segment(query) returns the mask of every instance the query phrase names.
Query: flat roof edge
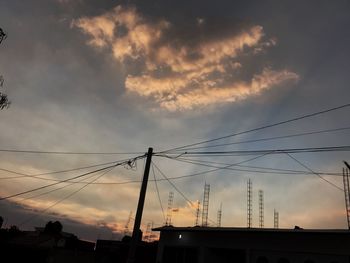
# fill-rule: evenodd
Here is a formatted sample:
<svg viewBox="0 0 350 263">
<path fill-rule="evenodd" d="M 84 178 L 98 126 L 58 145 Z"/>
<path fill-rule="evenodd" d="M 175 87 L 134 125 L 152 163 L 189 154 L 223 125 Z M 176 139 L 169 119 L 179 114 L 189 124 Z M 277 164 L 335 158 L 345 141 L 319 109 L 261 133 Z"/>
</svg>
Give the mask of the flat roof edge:
<svg viewBox="0 0 350 263">
<path fill-rule="evenodd" d="M 306 233 L 339 233 L 350 234 L 350 230 L 346 229 L 307 229 L 299 228 L 291 229 L 283 228 L 279 229 L 271 228 L 255 228 L 233 227 L 202 227 L 198 226 L 194 227 L 178 227 L 168 226 L 165 226 L 152 229 L 154 231 L 174 232 L 178 231 L 189 232 L 241 232 L 274 232 L 278 233 L 283 232 L 293 233 L 297 232 Z"/>
</svg>

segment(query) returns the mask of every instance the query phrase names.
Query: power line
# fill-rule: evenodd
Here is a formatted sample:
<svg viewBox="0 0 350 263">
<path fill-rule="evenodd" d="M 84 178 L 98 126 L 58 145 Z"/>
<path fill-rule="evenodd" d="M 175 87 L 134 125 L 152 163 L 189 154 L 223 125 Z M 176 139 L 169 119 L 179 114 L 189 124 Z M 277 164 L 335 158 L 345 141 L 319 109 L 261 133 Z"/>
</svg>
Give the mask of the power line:
<svg viewBox="0 0 350 263">
<path fill-rule="evenodd" d="M 61 199 L 57 201 L 51 205 L 40 211 L 39 210 L 39 214 L 37 214 L 24 221 L 21 224 L 20 222 L 20 226 L 25 224 L 29 222 L 41 214 L 47 211 L 58 204 L 66 200 L 72 196 L 76 194 L 85 188 L 92 183 L 99 179 L 106 174 L 115 168 L 116 167 L 110 167 L 110 169 L 106 171 L 94 179 L 90 182 L 87 183 L 81 187 L 70 194 Z"/>
<path fill-rule="evenodd" d="M 32 199 L 55 192 L 71 186 L 75 184 L 76 182 L 70 182 L 72 183 L 70 183 L 61 187 L 56 188 L 42 193 L 24 198 L 21 199 L 21 202 L 26 201 L 24 200 Z M 96 174 L 92 174 L 92 175 L 86 178 L 82 178 L 81 180 L 77 181 L 78 184 L 79 183 L 83 183 L 83 180 L 87 180 L 91 178 L 96 176 Z M 86 183 L 92 184 L 89 182 L 84 182 L 84 184 L 88 184 Z M 106 171 L 101 171 L 104 172 Z"/>
<path fill-rule="evenodd" d="M 304 164 L 288 153 L 286 153 L 289 157 L 299 164 L 303 167 L 305 168 L 321 179 L 334 187 L 343 192 L 344 190 L 342 188 L 328 180 L 323 177 L 319 174 L 315 172 L 310 168 Z"/>
<path fill-rule="evenodd" d="M 220 140 L 244 134 L 269 128 L 296 121 L 308 118 L 327 113 L 333 111 L 348 107 L 350 106 L 350 103 L 348 103 L 343 105 L 331 108 L 313 113 L 304 115 L 294 118 L 267 125 L 262 126 L 248 130 L 240 132 L 234 133 L 216 138 L 202 141 L 186 145 L 173 148 L 160 152 L 163 153 L 167 153 L 171 151 L 182 149 L 202 144 Z"/>
<path fill-rule="evenodd" d="M 176 180 L 186 178 L 194 177 L 200 175 L 211 173 L 220 170 L 225 169 L 225 167 L 229 167 L 252 161 L 256 159 L 260 158 L 270 153 L 266 153 L 259 156 L 254 157 L 237 163 L 228 165 L 224 167 L 222 167 L 196 173 L 181 176 L 173 177 L 169 177 L 168 179 L 170 180 Z M 99 185 L 123 185 L 136 183 L 140 183 L 142 181 L 140 180 L 128 180 L 130 181 L 114 182 L 102 182 L 98 183 L 98 182 L 92 184 Z M 166 181 L 167 179 L 163 178 L 164 179 L 161 178 L 156 180 L 159 182 L 160 181 Z M 81 183 L 79 182 L 73 182 L 76 183 Z M 148 180 L 151 181 L 155 181 L 153 180 Z M 59 181 L 62 182 L 66 182 L 64 181 Z M 83 183 L 87 183 L 85 182 L 80 182 Z M 73 179 L 69 179 L 67 180 L 71 180 Z"/>
<path fill-rule="evenodd" d="M 290 172 L 290 174 L 309 174 L 312 172 L 301 171 L 303 170 L 288 169 L 274 168 L 258 166 L 246 165 L 237 164 L 236 166 L 240 167 L 258 169 L 271 171 L 286 172 Z M 206 160 L 191 159 L 191 155 L 187 158 L 174 157 L 166 156 L 159 156 L 175 160 L 183 160 L 201 163 L 208 164 L 206 163 L 221 165 L 229 165 L 231 164 L 221 162 L 217 162 Z M 318 174 L 327 175 L 342 176 L 342 173 L 334 172 L 317 172 Z M 241 170 L 244 171 L 249 171 L 256 172 L 256 170 Z"/>
<path fill-rule="evenodd" d="M 252 168 L 266 170 L 277 171 L 281 171 L 299 173 L 305 173 L 305 171 L 289 169 L 282 169 L 278 168 L 262 167 L 258 166 L 242 165 L 238 165 L 236 166 L 243 167 Z M 343 174 L 336 172 L 316 172 L 319 174 L 328 175 L 340 176 Z"/>
<path fill-rule="evenodd" d="M 40 187 L 25 191 L 15 194 L 4 197 L 1 197 L 0 200 L 4 200 L 8 199 L 22 195 L 36 191 L 62 183 L 67 182 L 70 180 L 76 179 L 90 174 L 105 170 L 109 168 L 114 167 L 114 166 L 115 165 L 99 169 L 91 172 L 85 173 L 81 175 L 77 176 L 74 177 L 69 179 L 63 180 L 59 182 L 54 183 Z"/>
<path fill-rule="evenodd" d="M 47 154 L 66 155 L 120 155 L 139 154 L 143 154 L 143 152 L 78 152 L 58 151 L 45 151 L 27 150 L 7 149 L 0 149 L 0 152 L 16 153 L 35 154 Z"/>
<path fill-rule="evenodd" d="M 224 146 L 242 144 L 249 143 L 266 141 L 282 139 L 311 135 L 326 133 L 338 131 L 349 130 L 350 128 L 350 127 L 342 127 L 344 128 L 339 128 L 323 130 L 307 132 L 302 133 L 292 134 L 280 136 L 264 138 L 250 140 L 233 142 L 231 143 L 220 144 L 204 146 L 188 148 L 185 149 L 187 150 L 194 150 L 207 148 L 211 148 Z"/>
<path fill-rule="evenodd" d="M 162 213 L 164 220 L 165 222 L 166 220 L 165 215 L 163 207 L 161 200 L 159 191 L 157 181 L 154 170 L 154 165 L 152 162 L 152 166 L 151 166 L 154 179 L 154 181 L 157 193 L 158 199 Z"/>
<path fill-rule="evenodd" d="M 190 203 L 192 210 L 194 206 L 193 207 L 193 202 L 188 198 L 184 195 L 184 193 L 179 190 L 176 186 L 176 185 L 171 182 L 171 179 L 175 179 L 173 178 L 168 178 L 160 169 L 153 161 L 152 163 L 154 166 L 158 171 L 164 178 L 166 180 L 171 184 L 174 188 L 186 201 Z M 215 224 L 215 222 L 209 218 L 208 219 L 208 220 Z M 193 212 L 194 216 L 196 212 L 194 210 Z"/>
<path fill-rule="evenodd" d="M 172 185 L 175 190 L 188 202 L 191 204 L 191 208 L 193 204 L 191 200 L 184 195 L 176 186 L 175 184 L 170 181 L 170 180 L 160 169 L 153 161 L 152 163 L 154 166 L 158 171 L 165 179 L 166 180 L 168 181 L 170 185 Z"/>
<path fill-rule="evenodd" d="M 206 171 L 193 174 L 175 177 L 170 178 L 168 179 L 173 180 L 185 178 L 209 173 L 214 172 L 221 169 L 227 169 L 227 167 L 229 167 L 254 160 L 259 158 L 268 154 L 268 153 L 260 156 L 254 157 L 250 159 L 234 164 L 228 164 L 227 166 L 214 169 Z M 97 182 L 92 184 L 99 185 L 120 185 L 136 183 L 140 183 L 142 181 L 138 180 L 129 180 L 131 181 L 115 182 Z M 54 181 L 58 183 L 62 183 L 67 182 L 76 184 L 87 183 L 84 181 L 70 181 L 74 179 L 75 178 L 65 180 L 61 180 L 45 178 L 35 177 L 35 179 L 40 179 L 45 180 Z M 159 156 L 162 157 L 166 157 L 171 159 L 175 159 L 173 157 L 163 156 Z M 161 179 L 157 179 L 157 181 L 163 181 L 167 179 L 163 179 L 159 178 Z M 155 181 L 153 180 L 148 180 L 151 181 Z"/>
<path fill-rule="evenodd" d="M 124 159 L 122 160 L 109 162 L 92 165 L 81 167 L 63 170 L 50 172 L 34 174 L 28 174 L 15 171 L 3 168 L 0 168 L 0 171 L 2 171 L 10 173 L 20 175 L 18 176 L 4 177 L 0 177 L 0 180 L 9 179 L 13 179 L 29 177 L 37 179 L 53 181 L 59 181 L 61 180 L 57 180 L 48 178 L 39 177 L 39 176 L 46 175 L 50 175 L 55 174 L 64 173 L 91 168 L 102 166 L 106 165 L 113 164 L 124 161 L 131 160 L 129 159 Z"/>
<path fill-rule="evenodd" d="M 174 180 L 179 179 L 192 177 L 196 176 L 211 173 L 220 170 L 226 169 L 233 166 L 244 163 L 252 161 L 263 157 L 269 154 L 270 153 L 266 153 L 259 156 L 258 156 L 245 160 L 235 163 L 222 167 L 217 168 L 205 171 L 200 172 L 187 175 L 180 176 L 168 178 L 170 180 Z"/>
<path fill-rule="evenodd" d="M 169 177 L 168 180 L 175 180 L 193 177 L 201 175 L 210 173 L 227 168 L 233 166 L 252 161 L 267 155 L 268 153 L 267 154 L 263 154 L 234 164 L 226 165 L 228 166 L 213 169 L 196 173 L 192 174 L 184 175 L 183 176 Z M 139 183 L 142 181 L 140 180 L 128 180 L 130 181 L 114 182 L 95 182 L 90 184 L 101 185 L 123 185 L 130 184 Z M 63 180 L 58 182 L 59 183 L 56 184 L 65 182 L 78 183 L 87 183 L 85 182 L 71 182 L 72 179 Z M 159 182 L 160 181 L 165 181 L 168 179 L 162 178 L 156 180 Z M 149 181 L 155 181 L 151 179 L 150 179 Z"/>
<path fill-rule="evenodd" d="M 181 155 L 192 156 L 239 156 L 254 155 L 266 153 L 274 154 L 297 153 L 304 153 L 327 152 L 350 151 L 350 146 L 346 145 L 348 146 L 341 146 L 319 147 L 297 148 L 281 149 L 277 149 L 255 150 L 247 150 L 225 151 L 215 151 L 189 152 L 187 151 L 182 153 Z M 166 155 L 170 155 L 175 153 L 169 153 Z M 156 156 L 164 156 L 160 154 L 159 154 Z"/>
<path fill-rule="evenodd" d="M 99 169 L 89 172 L 71 178 L 54 183 L 43 186 L 29 190 L 25 191 L 15 194 L 0 198 L 0 201 L 8 199 L 22 195 L 32 192 L 47 188 L 61 183 L 68 182 L 75 179 L 86 176 L 87 175 L 101 171 L 114 167 L 119 166 L 125 164 L 126 164 L 130 161 L 125 161 L 116 164 Z M 146 157 L 143 155 L 144 156 L 139 156 L 134 158 L 134 160 Z"/>
<path fill-rule="evenodd" d="M 173 158 L 169 157 L 170 159 L 177 160 L 177 161 L 202 166 L 214 168 L 221 168 L 234 171 L 245 172 L 257 173 L 266 174 L 287 174 L 291 175 L 306 174 L 314 174 L 310 172 L 308 172 L 295 170 L 291 170 L 277 169 L 280 171 L 264 171 L 256 170 L 242 169 L 234 168 L 228 167 L 230 168 L 225 168 L 221 166 L 217 166 L 209 164 L 208 165 L 206 161 L 201 161 L 182 158 Z M 343 176 L 339 173 L 331 173 L 317 172 L 319 174 L 326 175 L 339 176 Z M 216 163 L 217 164 L 224 164 L 222 163 Z M 215 162 L 209 162 L 211 163 L 215 163 Z M 225 164 L 223 165 L 227 165 L 229 164 Z M 270 170 L 274 170 L 276 169 L 272 169 Z M 241 165 L 236 165 L 239 166 Z"/>
</svg>

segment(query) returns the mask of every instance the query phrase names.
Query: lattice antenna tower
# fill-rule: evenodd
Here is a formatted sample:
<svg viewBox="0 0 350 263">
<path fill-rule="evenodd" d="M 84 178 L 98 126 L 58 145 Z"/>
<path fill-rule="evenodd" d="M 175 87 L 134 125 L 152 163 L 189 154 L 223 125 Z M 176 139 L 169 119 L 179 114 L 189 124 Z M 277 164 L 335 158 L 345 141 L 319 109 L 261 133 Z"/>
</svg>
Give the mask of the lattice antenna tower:
<svg viewBox="0 0 350 263">
<path fill-rule="evenodd" d="M 124 227 L 124 235 L 128 235 L 129 233 L 129 225 L 131 221 L 132 217 L 132 211 L 130 211 L 128 218 Z"/>
<path fill-rule="evenodd" d="M 247 227 L 250 228 L 252 227 L 252 183 L 251 179 L 248 179 L 247 184 Z"/>
<path fill-rule="evenodd" d="M 347 217 L 348 229 L 350 229 L 350 195 L 349 178 L 349 169 L 345 168 L 343 168 L 343 179 L 344 189 L 345 201 L 346 213 Z"/>
<path fill-rule="evenodd" d="M 165 224 L 166 226 L 170 226 L 171 225 L 172 209 L 173 204 L 174 194 L 173 192 L 169 192 L 168 205 L 167 211 L 167 215 Z"/>
<path fill-rule="evenodd" d="M 259 227 L 262 228 L 264 227 L 264 194 L 263 190 L 259 190 Z"/>
<path fill-rule="evenodd" d="M 279 228 L 279 212 L 277 212 L 274 208 L 274 228 L 277 229 Z"/>
<path fill-rule="evenodd" d="M 203 205 L 202 212 L 202 226 L 206 227 L 207 225 L 208 227 L 208 215 L 209 205 L 209 201 L 210 185 L 206 183 L 205 182 L 204 191 Z"/>
<path fill-rule="evenodd" d="M 197 203 L 196 214 L 195 226 L 199 226 L 200 211 L 200 202 L 198 199 Z"/>
<path fill-rule="evenodd" d="M 221 223 L 222 213 L 222 204 L 221 202 L 220 207 L 217 213 L 217 226 L 220 227 L 221 227 Z"/>
<path fill-rule="evenodd" d="M 152 224 L 150 221 L 148 224 L 147 222 L 146 231 L 146 232 L 144 236 L 144 241 L 148 242 L 150 241 L 151 233 L 151 228 Z"/>
</svg>

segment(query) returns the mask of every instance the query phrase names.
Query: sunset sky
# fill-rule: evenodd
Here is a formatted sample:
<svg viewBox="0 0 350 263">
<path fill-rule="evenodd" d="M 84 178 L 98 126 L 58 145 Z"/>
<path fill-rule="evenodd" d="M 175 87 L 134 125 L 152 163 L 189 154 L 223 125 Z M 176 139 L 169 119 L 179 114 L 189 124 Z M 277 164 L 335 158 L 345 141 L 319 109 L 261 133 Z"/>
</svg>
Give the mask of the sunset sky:
<svg viewBox="0 0 350 263">
<path fill-rule="evenodd" d="M 6 227 L 17 224 L 22 230 L 42 226 L 49 220 L 61 220 L 64 230 L 89 240 L 119 238 L 131 211 L 135 214 L 144 165 L 144 158 L 137 160 L 133 166 L 121 165 L 105 174 L 101 172 L 80 177 L 72 183 L 66 180 L 124 160 L 130 160 L 147 152 L 149 146 L 158 152 L 245 131 L 343 105 L 349 103 L 350 63 L 350 0 L 330 1 L 185 1 L 154 0 L 146 1 L 40 0 L 5 0 L 0 2 L 0 27 L 9 35 L 0 45 L 0 74 L 4 79 L 2 90 L 12 102 L 11 107 L 0 111 L 0 197 L 6 197 L 64 180 L 65 182 L 30 193 L 0 200 L 0 214 L 5 220 Z M 249 177 L 253 183 L 253 226 L 258 227 L 258 190 L 264 190 L 265 227 L 273 227 L 273 210 L 279 211 L 279 227 L 284 228 L 347 228 L 344 197 L 341 173 L 344 159 L 350 161 L 348 151 L 253 155 L 231 154 L 227 156 L 191 155 L 186 152 L 272 150 L 281 149 L 339 146 L 349 146 L 349 107 L 277 126 L 194 146 L 200 149 L 183 149 L 154 156 L 142 223 L 143 230 L 150 221 L 157 227 L 165 223 L 159 199 L 166 214 L 169 191 L 174 191 L 174 211 L 171 219 L 175 226 L 194 226 L 197 200 L 202 202 L 204 183 L 210 184 L 209 216 L 211 225 L 216 225 L 218 209 L 222 203 L 222 226 L 246 227 L 246 185 Z M 176 189 L 165 178 L 193 175 L 227 165 L 231 168 L 171 180 Z M 87 168 L 61 173 L 53 173 L 82 167 Z M 310 171 L 327 173 L 319 176 Z M 293 136 L 302 133 L 314 133 L 301 136 Z M 26 177 L 37 174 L 41 178 Z M 155 184 L 154 177 L 162 180 Z M 204 148 L 218 144 L 222 146 Z"/>
</svg>

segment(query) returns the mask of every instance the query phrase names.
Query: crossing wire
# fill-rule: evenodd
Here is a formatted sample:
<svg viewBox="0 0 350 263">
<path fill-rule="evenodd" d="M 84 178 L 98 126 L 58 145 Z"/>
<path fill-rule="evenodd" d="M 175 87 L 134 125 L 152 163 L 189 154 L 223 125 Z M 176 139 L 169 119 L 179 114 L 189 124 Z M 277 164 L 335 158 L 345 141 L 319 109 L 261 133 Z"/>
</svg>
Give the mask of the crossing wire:
<svg viewBox="0 0 350 263">
<path fill-rule="evenodd" d="M 220 166 L 216 166 L 209 163 L 211 163 L 224 165 L 228 165 L 228 164 L 212 162 L 202 161 L 183 158 L 175 158 L 167 157 L 170 159 L 175 160 L 181 162 L 202 166 L 214 168 L 221 168 L 234 171 L 247 172 L 253 173 L 270 174 L 286 174 L 290 175 L 307 174 L 314 174 L 311 172 L 302 171 L 294 170 L 274 169 L 270 169 L 274 171 L 270 171 L 252 170 L 246 169 L 230 168 L 232 167 L 227 168 Z M 317 174 L 336 176 L 342 176 L 342 174 L 338 173 L 333 173 L 317 172 Z"/>
<path fill-rule="evenodd" d="M 88 186 L 92 183 L 96 181 L 109 172 L 115 168 L 115 165 L 114 167 L 110 167 L 109 170 L 105 171 L 90 182 L 87 183 L 78 189 L 74 191 L 68 195 L 57 201 L 52 204 L 44 209 L 40 210 L 37 214 L 25 220 L 18 225 L 22 226 L 27 223 L 29 222 L 40 215 L 40 214 L 44 213 L 55 206 L 71 197 L 79 192 Z"/>
<path fill-rule="evenodd" d="M 271 124 L 265 125 L 255 128 L 235 133 L 230 134 L 223 136 L 207 140 L 200 141 L 195 143 L 189 144 L 182 146 L 177 147 L 162 151 L 161 153 L 167 153 L 173 151 L 182 149 L 183 150 L 189 147 L 190 147 L 206 143 L 208 143 L 224 139 L 229 138 L 240 135 L 245 134 L 252 132 L 266 129 L 293 122 L 308 118 L 313 117 L 324 114 L 330 112 L 342 109 L 350 106 L 350 102 L 346 104 L 342 105 L 313 113 L 304 115 L 290 119 L 278 122 Z"/>
<path fill-rule="evenodd" d="M 177 153 L 175 154 L 180 156 L 185 155 L 194 157 L 195 156 L 222 156 L 220 157 L 227 156 L 241 156 L 254 155 L 266 153 L 274 154 L 297 153 L 305 153 L 328 152 L 350 151 L 350 145 L 346 145 L 344 146 L 338 146 L 318 147 L 296 148 L 281 149 L 249 150 L 243 150 L 221 151 L 204 151 L 190 152 L 186 151 L 181 153 L 181 155 Z M 168 153 L 165 155 L 173 155 L 176 153 Z M 162 154 L 158 153 L 157 156 L 162 156 Z"/>
<path fill-rule="evenodd" d="M 28 174 L 15 171 L 3 168 L 0 168 L 0 171 L 2 171 L 10 173 L 19 175 L 20 176 L 0 177 L 0 180 L 10 179 L 25 178 L 30 178 L 46 180 L 53 181 L 59 181 L 61 180 L 57 180 L 48 178 L 39 177 L 39 176 L 46 175 L 51 175 L 55 174 L 64 173 L 75 171 L 82 170 L 90 168 L 98 167 L 106 165 L 113 164 L 124 161 L 130 160 L 130 158 L 122 160 L 109 162 L 97 164 L 81 167 L 63 170 L 49 172 L 33 174 Z"/>
<path fill-rule="evenodd" d="M 154 170 L 154 165 L 152 162 L 152 167 L 151 165 L 154 181 L 157 193 L 158 199 L 162 213 L 164 220 L 165 223 L 166 219 L 163 207 L 161 200 L 161 199 L 158 187 L 156 176 Z"/>
<path fill-rule="evenodd" d="M 343 188 L 342 188 L 335 184 L 323 177 L 319 174 L 315 172 L 310 168 L 303 163 L 301 162 L 290 154 L 288 153 L 286 153 L 288 156 L 300 165 L 305 168 L 324 181 L 334 187 L 343 192 L 344 192 Z"/>
<path fill-rule="evenodd" d="M 66 179 L 59 182 L 54 183 L 46 185 L 29 190 L 25 191 L 15 194 L 10 195 L 5 197 L 1 197 L 0 200 L 0 201 L 5 200 L 22 195 L 33 192 L 50 187 L 58 184 L 68 182 L 72 180 L 80 178 L 85 176 L 91 174 L 108 169 L 113 167 L 119 166 L 125 164 L 129 164 L 127 163 L 131 160 L 122 162 L 109 166 L 99 169 L 89 172 L 76 176 L 75 177 Z M 135 157 L 134 160 L 135 160 L 146 157 L 143 155 L 141 156 Z"/>
<path fill-rule="evenodd" d="M 290 138 L 311 135 L 340 131 L 349 130 L 350 128 L 350 127 L 341 127 L 343 128 L 338 128 L 322 130 L 308 132 L 293 134 L 279 136 L 264 138 L 254 139 L 252 140 L 240 141 L 229 143 L 220 144 L 204 146 L 196 147 L 186 148 L 187 152 L 189 150 L 195 150 L 199 149 L 212 148 L 224 146 L 234 145 L 250 143 L 259 142 L 269 141 L 274 140 Z"/>
</svg>

